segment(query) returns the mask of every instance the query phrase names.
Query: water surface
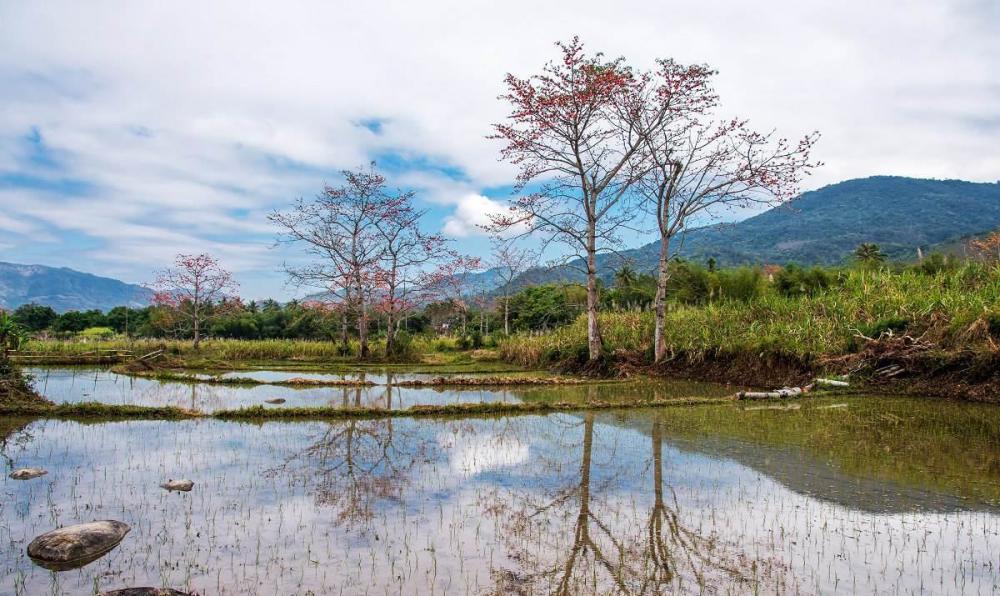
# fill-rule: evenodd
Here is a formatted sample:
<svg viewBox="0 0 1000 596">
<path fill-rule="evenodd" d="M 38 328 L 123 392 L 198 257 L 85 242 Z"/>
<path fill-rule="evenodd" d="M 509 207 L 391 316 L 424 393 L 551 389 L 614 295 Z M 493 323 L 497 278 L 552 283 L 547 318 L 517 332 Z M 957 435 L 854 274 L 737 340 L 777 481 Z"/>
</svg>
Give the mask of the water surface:
<svg viewBox="0 0 1000 596">
<path fill-rule="evenodd" d="M 623 399 L 636 400 L 670 397 L 719 397 L 733 393 L 733 389 L 720 385 L 679 381 L 636 382 L 571 386 L 453 387 L 400 387 L 397 383 L 410 380 L 428 380 L 441 376 L 436 374 L 395 372 L 357 373 L 308 373 L 266 370 L 225 373 L 222 377 L 244 377 L 267 382 L 281 381 L 296 377 L 319 380 L 344 380 L 374 383 L 374 386 L 342 387 L 279 386 L 269 385 L 246 386 L 158 380 L 117 374 L 105 368 L 81 367 L 40 367 L 28 370 L 34 377 L 37 390 L 55 403 L 74 403 L 92 401 L 116 405 L 174 406 L 207 412 L 259 405 L 270 407 L 368 407 L 397 409 L 420 405 L 537 401 L 574 401 Z M 284 398 L 285 403 L 275 406 L 265 401 Z M 462 374 L 455 377 L 473 376 Z"/>
<path fill-rule="evenodd" d="M 50 474 L 29 482 L 0 479 L 0 594 L 85 594 L 126 585 L 169 585 L 211 594 L 416 594 L 801 593 L 988 594 L 1000 591 L 1000 429 L 996 409 L 984 406 L 851 398 L 846 407 L 818 410 L 832 400 L 813 402 L 796 411 L 747 411 L 727 406 L 436 421 L 416 419 L 246 424 L 208 420 L 93 423 L 5 420 L 0 425 L 7 467 L 41 466 Z M 32 564 L 23 551 L 33 537 L 56 526 L 107 518 L 124 520 L 134 529 L 113 552 L 81 569 L 54 574 Z M 156 486 L 168 478 L 194 479 L 192 493 L 168 493 Z"/>
</svg>

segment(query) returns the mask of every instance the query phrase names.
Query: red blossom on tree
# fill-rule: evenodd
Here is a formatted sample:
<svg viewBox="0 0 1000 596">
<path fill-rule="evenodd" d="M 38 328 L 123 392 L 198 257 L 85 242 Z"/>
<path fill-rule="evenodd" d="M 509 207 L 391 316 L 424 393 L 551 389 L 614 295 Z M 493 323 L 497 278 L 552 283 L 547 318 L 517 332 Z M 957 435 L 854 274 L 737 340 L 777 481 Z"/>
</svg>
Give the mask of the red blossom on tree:
<svg viewBox="0 0 1000 596">
<path fill-rule="evenodd" d="M 561 61 L 547 63 L 541 74 L 525 79 L 509 74 L 506 79 L 507 92 L 500 97 L 512 106 L 507 122 L 496 124 L 494 138 L 502 141 L 501 157 L 519 166 L 518 189 L 523 189 L 531 182 L 540 188 L 513 200 L 507 213 L 493 215 L 489 230 L 498 237 L 516 230 L 518 235 L 537 234 L 543 238 L 543 248 L 553 241 L 564 245 L 583 261 L 587 282 L 588 344 L 590 361 L 596 361 L 601 355 L 602 344 L 597 315 L 598 303 L 597 254 L 615 250 L 623 231 L 636 231 L 633 188 L 647 168 L 641 156 L 651 140 L 668 127 L 677 113 L 701 110 L 706 97 L 677 93 L 694 85 L 695 77 L 683 77 L 667 62 L 662 62 L 658 70 L 637 73 L 620 58 L 609 60 L 599 53 L 588 55 L 577 37 L 568 43 L 559 43 Z M 690 67 L 694 73 L 703 67 Z"/>
<path fill-rule="evenodd" d="M 462 321 L 462 334 L 466 333 L 468 313 L 468 305 L 466 301 L 470 288 L 469 280 L 472 275 L 482 269 L 482 260 L 477 257 L 455 254 L 446 262 L 433 271 L 427 274 L 423 284 L 427 292 L 450 303 L 460 313 Z"/>
<path fill-rule="evenodd" d="M 637 158 L 642 161 L 643 175 L 636 186 L 637 192 L 655 216 L 661 241 L 658 265 L 658 281 L 655 299 L 654 356 L 658 363 L 666 357 L 666 296 L 670 274 L 671 240 L 686 229 L 690 220 L 697 216 L 710 217 L 725 209 L 758 205 L 772 206 L 788 201 L 797 194 L 802 177 L 821 164 L 811 159 L 811 150 L 820 135 L 814 132 L 793 143 L 772 133 L 762 133 L 752 130 L 744 119 L 717 121 L 711 117 L 719 101 L 710 82 L 715 72 L 705 66 L 684 66 L 671 61 L 661 61 L 659 77 L 666 82 L 660 89 L 661 96 L 655 105 L 639 107 L 640 119 L 660 119 L 659 102 L 665 102 L 672 107 L 667 123 L 646 139 L 646 145 Z"/>
<path fill-rule="evenodd" d="M 434 263 L 457 257 L 457 253 L 447 247 L 448 240 L 441 235 L 423 233 L 419 227 L 419 222 L 426 214 L 426 210 L 416 210 L 412 204 L 413 192 L 399 194 L 379 226 L 384 248 L 382 258 L 379 264 L 376 286 L 379 290 L 375 308 L 386 315 L 387 323 L 386 355 L 395 354 L 395 340 L 399 325 L 405 316 L 422 300 L 427 298 L 431 277 L 427 275 L 426 268 Z"/>
<path fill-rule="evenodd" d="M 598 315 L 597 254 L 615 250 L 623 231 L 638 231 L 637 207 L 648 204 L 655 213 L 662 243 L 657 311 L 657 359 L 666 352 L 662 343 L 669 239 L 684 228 L 690 216 L 726 206 L 784 202 L 796 194 L 801 177 L 819 164 L 811 160 L 810 151 L 819 136 L 814 133 L 795 143 L 751 130 L 743 119 L 719 121 L 712 116 L 720 101 L 710 82 L 716 72 L 704 65 L 683 65 L 671 60 L 659 60 L 655 69 L 642 72 L 630 68 L 622 58 L 607 60 L 600 53 L 588 55 L 576 37 L 571 42 L 559 45 L 563 59 L 547 64 L 540 75 L 525 79 L 507 75 L 507 92 L 501 97 L 513 107 L 506 122 L 495 125 L 494 138 L 505 142 L 500 156 L 519 167 L 518 189 L 537 184 L 537 188 L 512 200 L 508 212 L 494 215 L 489 229 L 495 236 L 540 234 L 543 248 L 553 241 L 567 245 L 583 263 L 587 281 L 588 346 L 591 362 L 602 354 Z"/>
<path fill-rule="evenodd" d="M 229 271 L 221 267 L 217 259 L 208 254 L 190 255 L 180 254 L 176 256 L 174 266 L 161 271 L 150 287 L 154 292 L 152 300 L 154 304 L 168 309 L 173 317 L 190 322 L 195 348 L 199 346 L 205 322 L 227 310 L 227 306 L 240 304 L 226 299 L 238 291 L 238 285 Z"/>
<path fill-rule="evenodd" d="M 374 162 L 368 170 L 343 171 L 344 184 L 337 187 L 326 186 L 321 194 L 310 201 L 300 199 L 290 212 L 274 212 L 268 218 L 282 229 L 278 240 L 302 245 L 315 260 L 309 265 L 285 268 L 293 282 L 320 288 L 330 293 L 332 301 L 339 301 L 345 306 L 342 321 L 342 340 L 346 346 L 348 312 L 356 318 L 360 346 L 359 357 L 363 359 L 369 356 L 368 328 L 371 297 L 380 274 L 379 263 L 384 254 L 384 243 L 380 227 L 398 208 L 402 199 L 387 192 L 385 178 L 374 169 Z"/>
</svg>

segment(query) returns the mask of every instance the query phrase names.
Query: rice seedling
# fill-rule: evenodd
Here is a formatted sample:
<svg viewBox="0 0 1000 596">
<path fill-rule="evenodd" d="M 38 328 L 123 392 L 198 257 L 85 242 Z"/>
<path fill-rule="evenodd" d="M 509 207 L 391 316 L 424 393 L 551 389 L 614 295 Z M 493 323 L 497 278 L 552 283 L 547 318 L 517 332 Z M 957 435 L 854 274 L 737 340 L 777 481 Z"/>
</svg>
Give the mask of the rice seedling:
<svg viewBox="0 0 1000 596">
<path fill-rule="evenodd" d="M 18 466 L 44 467 L 50 474 L 27 482 L 0 478 L 3 539 L 0 543 L 0 582 L 15 594 L 84 594 L 132 585 L 151 585 L 212 594 L 368 593 L 547 593 L 602 594 L 641 590 L 679 593 L 990 592 L 1000 578 L 993 547 L 1000 538 L 1000 511 L 990 503 L 986 485 L 997 481 L 982 465 L 993 448 L 992 426 L 965 425 L 982 417 L 982 406 L 953 404 L 955 411 L 936 414 L 937 403 L 903 400 L 896 404 L 847 397 L 847 409 L 741 412 L 735 407 L 706 406 L 668 410 L 608 410 L 478 418 L 334 420 L 119 420 L 101 423 L 52 420 L 1 427 L 5 456 Z M 117 547 L 95 563 L 56 575 L 32 563 L 24 551 L 28 541 L 53 528 L 102 518 L 118 518 L 133 528 Z M 873 469 L 857 465 L 850 448 L 827 453 L 819 419 L 854 414 L 858 418 L 839 427 L 833 440 L 846 445 L 871 445 L 870 460 L 888 444 L 892 461 Z M 167 477 L 192 479 L 191 492 L 168 492 L 159 487 Z M 894 466 L 918 450 L 909 467 L 922 473 L 892 473 Z M 754 424 L 725 423 L 724 409 L 738 421 L 752 415 Z M 948 484 L 932 479 L 947 469 Z"/>
</svg>

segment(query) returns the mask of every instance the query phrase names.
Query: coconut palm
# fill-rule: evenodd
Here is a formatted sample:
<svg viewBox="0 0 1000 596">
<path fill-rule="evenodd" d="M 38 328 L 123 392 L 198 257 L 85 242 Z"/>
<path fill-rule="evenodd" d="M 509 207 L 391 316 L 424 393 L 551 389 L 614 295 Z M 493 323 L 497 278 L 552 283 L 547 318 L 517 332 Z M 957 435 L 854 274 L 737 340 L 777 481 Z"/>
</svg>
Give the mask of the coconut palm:
<svg viewBox="0 0 1000 596">
<path fill-rule="evenodd" d="M 857 247 L 854 253 L 855 258 L 863 265 L 876 265 L 880 264 L 886 260 L 885 255 L 877 244 L 871 243 L 863 243 Z"/>
</svg>

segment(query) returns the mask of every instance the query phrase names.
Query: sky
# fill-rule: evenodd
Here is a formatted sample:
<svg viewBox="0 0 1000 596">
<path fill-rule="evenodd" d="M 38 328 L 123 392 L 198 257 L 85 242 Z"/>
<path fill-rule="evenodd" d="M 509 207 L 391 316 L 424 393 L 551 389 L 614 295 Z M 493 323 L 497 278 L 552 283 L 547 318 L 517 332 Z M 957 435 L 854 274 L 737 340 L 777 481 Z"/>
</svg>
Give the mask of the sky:
<svg viewBox="0 0 1000 596">
<path fill-rule="evenodd" d="M 661 57 L 713 65 L 725 113 L 747 117 L 753 126 L 794 138 L 818 129 L 823 135 L 813 155 L 826 164 L 805 182 L 804 190 L 875 173 L 996 182 L 1000 167 L 1000 2 L 989 0 L 698 1 L 476 1 L 366 2 L 244 0 L 203 2 L 0 0 L 0 261 L 63 266 L 137 283 L 147 282 L 178 253 L 212 252 L 236 275 L 247 298 L 287 298 L 307 292 L 286 285 L 283 264 L 301 258 L 291 247 L 276 246 L 267 214 L 339 181 L 339 171 L 376 161 L 396 187 L 416 190 L 419 205 L 430 210 L 424 228 L 448 234 L 465 253 L 487 256 L 490 244 L 476 226 L 511 197 L 515 168 L 498 160 L 499 144 L 486 138 L 508 110 L 498 97 L 507 71 L 527 77 L 558 56 L 553 42 L 578 35 L 587 46 L 645 68 Z M 635 236 L 630 248 L 650 240 Z"/>
</svg>

